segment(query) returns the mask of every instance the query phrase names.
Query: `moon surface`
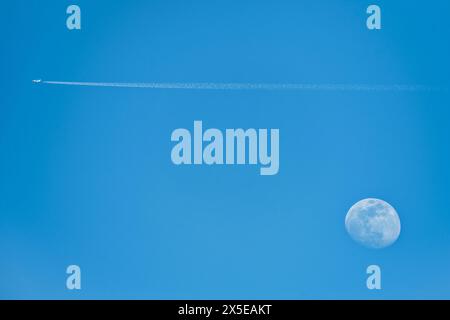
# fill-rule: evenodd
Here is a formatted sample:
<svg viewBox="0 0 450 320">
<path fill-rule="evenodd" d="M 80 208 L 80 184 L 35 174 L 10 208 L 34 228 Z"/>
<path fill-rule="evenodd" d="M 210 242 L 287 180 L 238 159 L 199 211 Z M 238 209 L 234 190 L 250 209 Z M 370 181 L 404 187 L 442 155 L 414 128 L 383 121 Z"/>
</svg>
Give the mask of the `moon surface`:
<svg viewBox="0 0 450 320">
<path fill-rule="evenodd" d="M 395 209 L 388 203 L 379 199 L 369 198 L 360 201 L 353 205 L 348 212 L 345 219 L 345 226 L 347 231 L 353 240 L 362 245 L 369 248 L 379 249 L 387 247 L 393 244 L 399 237 L 401 228 L 400 219 Z"/>
</svg>

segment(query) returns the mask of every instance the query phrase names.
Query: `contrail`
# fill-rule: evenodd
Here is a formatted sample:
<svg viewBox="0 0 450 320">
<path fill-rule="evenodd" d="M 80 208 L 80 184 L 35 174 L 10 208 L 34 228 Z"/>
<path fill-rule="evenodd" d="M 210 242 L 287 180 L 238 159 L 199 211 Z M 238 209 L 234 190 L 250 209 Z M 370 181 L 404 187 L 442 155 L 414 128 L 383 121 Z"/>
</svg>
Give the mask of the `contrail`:
<svg viewBox="0 0 450 320">
<path fill-rule="evenodd" d="M 448 91 L 447 87 L 432 86 L 424 85 L 412 85 L 404 84 L 382 85 L 356 84 L 312 84 L 290 83 L 282 84 L 260 83 L 213 83 L 207 82 L 195 83 L 165 83 L 159 82 L 141 83 L 95 82 L 79 82 L 59 81 L 33 80 L 32 82 L 38 84 L 73 86 L 98 87 L 125 88 L 160 89 L 202 90 L 266 90 L 270 91 L 275 90 L 319 91 L 363 91 L 361 92 L 373 91 Z"/>
</svg>

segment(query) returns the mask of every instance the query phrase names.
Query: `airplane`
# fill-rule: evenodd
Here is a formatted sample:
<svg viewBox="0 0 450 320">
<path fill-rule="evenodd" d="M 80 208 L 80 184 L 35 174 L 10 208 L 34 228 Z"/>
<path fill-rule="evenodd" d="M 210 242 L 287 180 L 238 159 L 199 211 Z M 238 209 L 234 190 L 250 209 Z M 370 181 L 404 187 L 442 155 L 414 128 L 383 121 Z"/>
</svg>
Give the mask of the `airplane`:
<svg viewBox="0 0 450 320">
<path fill-rule="evenodd" d="M 40 79 L 36 80 L 32 80 L 33 83 L 40 83 L 43 81 Z"/>
</svg>

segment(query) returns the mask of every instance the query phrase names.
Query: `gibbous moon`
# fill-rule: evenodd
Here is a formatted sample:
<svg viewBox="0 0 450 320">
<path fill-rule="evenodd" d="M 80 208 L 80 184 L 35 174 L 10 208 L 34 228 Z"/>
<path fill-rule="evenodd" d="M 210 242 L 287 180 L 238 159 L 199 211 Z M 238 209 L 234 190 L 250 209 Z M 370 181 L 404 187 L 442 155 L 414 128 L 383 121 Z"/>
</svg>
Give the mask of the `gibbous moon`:
<svg viewBox="0 0 450 320">
<path fill-rule="evenodd" d="M 399 237 L 401 228 L 400 219 L 395 209 L 388 203 L 382 200 L 370 198 L 359 201 L 353 205 L 348 212 L 345 219 L 345 227 L 352 239 L 364 246 L 369 248 L 380 249 L 392 245 Z"/>
</svg>

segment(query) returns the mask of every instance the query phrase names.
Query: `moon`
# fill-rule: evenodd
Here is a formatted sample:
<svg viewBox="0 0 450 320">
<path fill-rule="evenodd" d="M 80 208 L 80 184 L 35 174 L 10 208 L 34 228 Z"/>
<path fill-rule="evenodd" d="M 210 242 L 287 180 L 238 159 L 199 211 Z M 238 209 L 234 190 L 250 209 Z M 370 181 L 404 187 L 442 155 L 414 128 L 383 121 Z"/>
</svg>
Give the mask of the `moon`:
<svg viewBox="0 0 450 320">
<path fill-rule="evenodd" d="M 345 226 L 347 231 L 353 240 L 362 245 L 369 248 L 378 249 L 384 248 L 393 244 L 399 237 L 401 228 L 400 219 L 395 209 L 388 203 L 379 199 L 369 198 L 360 201 L 353 205 L 348 212 L 345 219 Z"/>
</svg>

